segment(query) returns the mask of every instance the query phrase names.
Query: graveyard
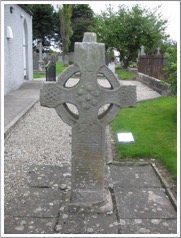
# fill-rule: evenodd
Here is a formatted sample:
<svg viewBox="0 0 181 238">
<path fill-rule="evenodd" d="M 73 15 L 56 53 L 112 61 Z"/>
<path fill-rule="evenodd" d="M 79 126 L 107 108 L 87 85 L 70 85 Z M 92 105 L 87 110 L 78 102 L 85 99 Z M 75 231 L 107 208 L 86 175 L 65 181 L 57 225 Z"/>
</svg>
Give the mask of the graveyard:
<svg viewBox="0 0 181 238">
<path fill-rule="evenodd" d="M 159 170 L 154 157 L 155 148 L 148 148 L 150 154 L 142 149 L 147 146 L 142 142 L 150 137 L 154 141 L 154 136 L 149 134 L 152 129 L 146 135 L 147 127 L 141 127 L 137 122 L 143 120 L 143 116 L 148 113 L 143 109 L 148 107 L 148 103 L 164 100 L 163 96 L 136 80 L 118 80 L 116 75 L 105 63 L 105 44 L 97 42 L 95 33 L 85 33 L 82 42 L 75 43 L 75 63 L 69 66 L 54 80 L 35 81 L 36 91 L 31 88 L 29 92 L 36 95 L 31 103 L 31 109 L 21 114 L 19 119 L 12 128 L 8 128 L 5 139 L 4 156 L 5 191 L 4 230 L 5 234 L 49 234 L 53 235 L 76 234 L 176 234 L 177 224 L 176 199 L 171 190 L 171 185 Z M 118 144 L 116 134 L 121 131 L 131 131 L 135 138 L 135 144 Z M 32 85 L 27 83 L 21 88 L 19 96 L 23 96 L 23 91 Z M 153 113 L 157 114 L 156 105 L 152 104 Z M 145 116 L 145 123 L 147 126 L 152 123 Z M 72 77 L 79 72 L 78 82 Z M 105 79 L 97 79 L 99 74 L 103 75 Z M 173 165 L 173 176 L 177 173 Z M 165 110 L 169 109 L 167 100 Z M 19 95 L 14 93 L 11 99 Z M 8 96 L 5 102 L 8 108 Z M 158 131 L 159 136 L 164 131 Z M 171 147 L 174 147 L 174 138 Z M 176 106 L 174 99 L 172 105 Z M 139 151 L 136 146 L 140 144 Z M 169 121 L 163 127 L 169 125 Z M 116 142 L 118 146 L 115 152 Z M 163 113 L 162 117 L 168 115 Z M 149 116 L 151 121 L 151 111 Z M 169 129 L 174 131 L 174 127 Z M 142 157 L 139 152 L 143 152 Z"/>
</svg>

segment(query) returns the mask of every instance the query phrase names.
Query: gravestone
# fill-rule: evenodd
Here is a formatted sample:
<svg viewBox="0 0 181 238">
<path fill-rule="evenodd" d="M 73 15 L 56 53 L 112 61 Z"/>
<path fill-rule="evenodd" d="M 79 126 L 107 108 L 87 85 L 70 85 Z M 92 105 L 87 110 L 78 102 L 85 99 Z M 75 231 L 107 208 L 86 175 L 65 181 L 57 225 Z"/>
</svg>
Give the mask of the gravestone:
<svg viewBox="0 0 181 238">
<path fill-rule="evenodd" d="M 114 62 L 110 62 L 108 65 L 109 69 L 114 73 L 115 73 L 115 63 Z"/>
<path fill-rule="evenodd" d="M 94 209 L 102 212 L 112 210 L 112 205 L 110 205 L 111 197 L 107 188 L 105 188 L 104 177 L 105 151 L 105 131 L 106 127 L 115 117 L 119 113 L 120 108 L 136 106 L 136 86 L 122 86 L 115 75 L 105 64 L 105 44 L 96 42 L 96 33 L 85 33 L 82 43 L 75 43 L 75 57 L 74 64 L 68 67 L 59 77 L 57 82 L 44 83 L 40 91 L 40 102 L 42 106 L 54 108 L 63 121 L 72 127 L 72 175 L 71 184 L 70 207 Z M 107 79 L 111 85 L 110 89 L 101 87 L 98 83 L 97 78 L 97 73 L 102 73 Z M 73 87 L 66 87 L 66 83 L 72 75 L 80 71 L 80 81 Z M 110 104 L 106 111 L 100 114 L 98 113 L 100 108 L 105 104 Z M 72 104 L 77 107 L 77 113 L 71 112 L 67 104 Z"/>
<path fill-rule="evenodd" d="M 37 52 L 35 50 L 33 53 L 33 68 L 34 70 L 38 70 L 39 68 L 39 62 L 38 64 L 39 57 Z"/>
<path fill-rule="evenodd" d="M 50 61 L 46 66 L 46 81 L 56 81 L 56 64 L 55 63 Z"/>
<path fill-rule="evenodd" d="M 146 55 L 144 51 L 144 46 L 142 44 L 141 48 L 140 55 Z"/>
<path fill-rule="evenodd" d="M 46 81 L 56 81 L 56 57 L 53 53 L 50 57 L 50 60 L 46 66 Z"/>
<path fill-rule="evenodd" d="M 63 57 L 63 62 L 65 67 L 68 67 L 69 65 L 69 57 L 66 53 Z"/>
<path fill-rule="evenodd" d="M 58 61 L 61 62 L 63 61 L 62 56 L 63 55 L 58 55 Z"/>
<path fill-rule="evenodd" d="M 54 54 L 53 53 L 50 57 L 50 61 L 55 64 L 56 64 L 57 58 L 56 60 L 56 55 Z"/>
<path fill-rule="evenodd" d="M 158 46 L 156 55 L 160 55 L 160 46 L 159 48 Z"/>
</svg>

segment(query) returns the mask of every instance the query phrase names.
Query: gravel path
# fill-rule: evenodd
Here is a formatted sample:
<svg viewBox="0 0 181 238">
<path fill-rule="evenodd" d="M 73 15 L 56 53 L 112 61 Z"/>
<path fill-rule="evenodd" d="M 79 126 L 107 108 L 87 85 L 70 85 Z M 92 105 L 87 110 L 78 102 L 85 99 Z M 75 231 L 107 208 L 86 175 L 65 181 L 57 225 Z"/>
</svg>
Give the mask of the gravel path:
<svg viewBox="0 0 181 238">
<path fill-rule="evenodd" d="M 70 164 L 71 154 L 71 128 L 61 121 L 54 109 L 50 109 L 43 107 L 42 108 L 38 102 L 32 109 L 15 127 L 11 135 L 5 143 L 4 152 L 4 169 L 5 197 L 5 201 L 7 202 L 18 193 L 18 189 L 26 184 L 26 172 L 28 168 L 31 164 L 38 165 L 56 165 L 61 167 L 66 166 Z"/>
<path fill-rule="evenodd" d="M 45 108 L 40 106 L 39 101 L 15 127 L 9 137 L 5 142 L 4 149 L 4 176 L 5 198 L 5 204 L 14 197 L 19 195 L 19 189 L 26 186 L 26 180 L 28 168 L 31 165 L 56 165 L 61 167 L 66 166 L 70 168 L 71 160 L 71 128 L 60 119 L 54 109 Z M 160 95 L 137 81 L 122 81 L 124 85 L 130 84 L 137 86 L 137 97 L 138 101 L 153 98 L 159 97 Z M 105 86 L 105 80 L 100 80 L 100 84 Z"/>
</svg>

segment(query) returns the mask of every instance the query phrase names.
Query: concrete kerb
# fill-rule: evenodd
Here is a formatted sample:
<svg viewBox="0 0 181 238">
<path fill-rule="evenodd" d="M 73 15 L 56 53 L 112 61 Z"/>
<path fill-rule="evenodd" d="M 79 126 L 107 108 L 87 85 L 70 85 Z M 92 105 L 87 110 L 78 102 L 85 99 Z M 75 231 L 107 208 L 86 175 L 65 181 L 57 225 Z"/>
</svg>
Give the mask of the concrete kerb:
<svg viewBox="0 0 181 238">
<path fill-rule="evenodd" d="M 176 211 L 177 211 L 177 202 L 174 196 L 173 195 L 173 194 L 170 189 L 168 184 L 161 174 L 160 173 L 158 169 L 154 163 L 150 163 L 156 174 L 160 180 L 162 184 L 162 185 L 164 188 L 166 192 L 166 193 L 168 196 L 170 200 Z"/>
<path fill-rule="evenodd" d="M 9 137 L 12 130 L 19 121 L 19 120 L 25 116 L 31 109 L 39 100 L 40 99 L 36 99 L 32 102 L 20 113 L 4 128 L 4 138 L 5 140 Z"/>
<path fill-rule="evenodd" d="M 171 190 L 170 189 L 168 184 L 159 171 L 155 164 L 150 162 L 126 162 L 114 161 L 111 163 L 109 163 L 117 166 L 144 166 L 151 165 L 156 175 L 159 179 L 171 203 L 176 211 L 177 211 L 177 202 Z"/>
</svg>

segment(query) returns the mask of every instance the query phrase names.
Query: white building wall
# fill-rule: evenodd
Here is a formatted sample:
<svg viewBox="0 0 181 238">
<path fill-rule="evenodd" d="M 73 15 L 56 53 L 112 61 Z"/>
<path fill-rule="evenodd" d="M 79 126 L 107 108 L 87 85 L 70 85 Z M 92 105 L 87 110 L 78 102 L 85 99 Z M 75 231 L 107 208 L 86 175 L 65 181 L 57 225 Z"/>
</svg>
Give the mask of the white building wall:
<svg viewBox="0 0 181 238">
<path fill-rule="evenodd" d="M 28 45 L 27 52 L 27 75 L 26 79 L 31 80 L 33 79 L 32 53 L 32 16 L 30 15 L 19 6 L 15 4 L 5 4 L 4 7 L 4 93 L 5 95 L 19 88 L 23 82 L 24 78 L 24 73 L 23 50 L 23 33 L 24 21 L 28 22 L 27 23 L 27 41 Z M 13 38 L 7 38 L 7 31 L 8 25 L 12 30 Z M 10 7 L 13 7 L 12 14 L 10 11 Z"/>
</svg>

